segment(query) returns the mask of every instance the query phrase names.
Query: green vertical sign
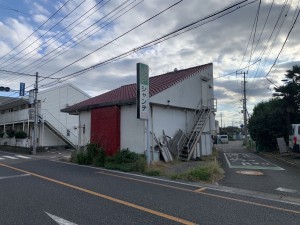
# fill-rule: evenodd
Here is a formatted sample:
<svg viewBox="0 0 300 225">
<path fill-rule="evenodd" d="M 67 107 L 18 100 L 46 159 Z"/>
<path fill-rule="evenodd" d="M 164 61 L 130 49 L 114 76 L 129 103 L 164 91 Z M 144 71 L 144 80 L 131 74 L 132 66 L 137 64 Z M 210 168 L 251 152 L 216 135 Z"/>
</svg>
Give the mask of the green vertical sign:
<svg viewBox="0 0 300 225">
<path fill-rule="evenodd" d="M 141 63 L 137 63 L 137 118 L 142 119 L 146 119 L 147 121 L 149 114 L 149 66 L 145 64 Z"/>
</svg>

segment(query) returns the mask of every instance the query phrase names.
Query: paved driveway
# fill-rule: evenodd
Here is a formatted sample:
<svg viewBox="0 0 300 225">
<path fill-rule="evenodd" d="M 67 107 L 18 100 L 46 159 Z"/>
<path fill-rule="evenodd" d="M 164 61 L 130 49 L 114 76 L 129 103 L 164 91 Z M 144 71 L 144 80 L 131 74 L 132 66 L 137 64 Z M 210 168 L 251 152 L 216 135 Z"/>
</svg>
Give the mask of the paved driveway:
<svg viewBox="0 0 300 225">
<path fill-rule="evenodd" d="M 215 146 L 219 151 L 220 160 L 225 171 L 225 177 L 219 181 L 220 185 L 237 188 L 255 191 L 265 193 L 300 198 L 300 166 L 292 165 L 282 160 L 280 160 L 268 154 L 267 157 L 263 154 L 259 154 L 249 151 L 243 146 L 241 141 L 235 141 L 228 144 L 219 144 Z"/>
</svg>

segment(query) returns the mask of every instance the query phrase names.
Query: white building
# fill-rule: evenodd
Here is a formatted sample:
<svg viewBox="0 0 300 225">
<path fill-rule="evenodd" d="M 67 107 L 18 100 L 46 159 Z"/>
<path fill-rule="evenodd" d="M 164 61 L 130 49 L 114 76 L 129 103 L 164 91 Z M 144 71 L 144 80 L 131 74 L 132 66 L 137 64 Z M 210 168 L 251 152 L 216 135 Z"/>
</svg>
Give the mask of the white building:
<svg viewBox="0 0 300 225">
<path fill-rule="evenodd" d="M 150 77 L 149 83 L 150 93 L 150 99 L 149 97 L 151 120 L 150 129 L 161 141 L 163 137 L 163 132 L 167 135 L 171 137 L 177 136 L 175 145 L 176 149 L 172 151 L 175 156 L 179 156 L 188 160 L 194 157 L 198 157 L 211 154 L 212 148 L 212 140 L 211 136 L 215 128 L 215 115 L 216 107 L 213 90 L 213 64 L 208 64 L 182 70 L 178 70 L 158 76 Z M 79 114 L 80 140 L 79 145 L 83 146 L 89 143 L 96 143 L 103 147 L 107 154 L 112 155 L 121 149 L 129 149 L 134 152 L 141 153 L 145 152 L 145 134 L 146 124 L 144 120 L 137 119 L 136 94 L 136 84 L 129 84 L 95 97 L 63 109 L 62 111 L 71 114 Z M 157 144 L 152 135 L 151 140 L 151 148 L 154 149 Z M 188 149 L 184 148 L 188 145 Z"/>
<path fill-rule="evenodd" d="M 62 146 L 67 146 L 76 147 L 78 144 L 78 116 L 70 115 L 60 112 L 61 109 L 90 98 L 90 96 L 71 84 L 66 84 L 64 85 L 45 90 L 38 93 L 38 117 L 37 146 L 39 147 Z M 34 113 L 33 106 L 29 102 L 28 98 L 11 98 L 3 97 L 0 101 L 0 131 L 4 132 L 9 129 L 12 129 L 18 131 L 22 130 L 28 134 L 28 138 L 20 144 L 13 139 L 2 138 L 1 144 L 16 145 L 24 147 L 31 147 L 33 138 Z"/>
</svg>

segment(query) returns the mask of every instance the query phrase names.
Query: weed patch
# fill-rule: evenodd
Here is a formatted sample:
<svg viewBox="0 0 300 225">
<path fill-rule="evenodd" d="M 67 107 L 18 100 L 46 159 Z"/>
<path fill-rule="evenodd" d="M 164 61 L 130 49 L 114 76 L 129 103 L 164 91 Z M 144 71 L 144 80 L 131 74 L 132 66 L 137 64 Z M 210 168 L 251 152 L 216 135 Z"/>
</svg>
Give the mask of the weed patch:
<svg viewBox="0 0 300 225">
<path fill-rule="evenodd" d="M 223 176 L 224 172 L 217 161 L 212 161 L 203 164 L 186 172 L 179 174 L 174 174 L 170 175 L 171 179 L 179 179 L 191 181 L 199 181 L 210 182 L 214 182 L 221 178 Z"/>
<path fill-rule="evenodd" d="M 126 172 L 132 172 L 130 171 L 140 172 L 144 172 L 147 164 L 146 159 L 144 155 L 132 152 L 128 149 L 119 151 L 118 153 L 113 156 L 107 156 L 103 148 L 99 147 L 95 144 L 88 144 L 84 150 L 75 152 L 71 155 L 71 162 L 77 163 L 83 165 L 93 165 L 99 167 L 103 167 L 108 169 L 119 170 Z"/>
</svg>

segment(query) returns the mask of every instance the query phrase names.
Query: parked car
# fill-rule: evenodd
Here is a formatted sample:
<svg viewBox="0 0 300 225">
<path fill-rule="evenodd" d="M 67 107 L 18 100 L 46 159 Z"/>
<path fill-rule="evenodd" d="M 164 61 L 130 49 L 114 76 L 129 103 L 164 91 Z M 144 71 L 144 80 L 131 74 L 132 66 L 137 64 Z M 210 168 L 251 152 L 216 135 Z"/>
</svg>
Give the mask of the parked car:
<svg viewBox="0 0 300 225">
<path fill-rule="evenodd" d="M 228 135 L 222 135 L 220 136 L 221 142 L 221 144 L 228 144 Z"/>
<path fill-rule="evenodd" d="M 299 152 L 300 138 L 300 124 L 291 124 L 289 132 L 289 149 L 295 151 L 295 152 Z"/>
</svg>

